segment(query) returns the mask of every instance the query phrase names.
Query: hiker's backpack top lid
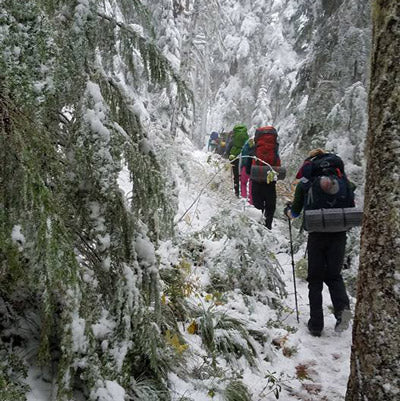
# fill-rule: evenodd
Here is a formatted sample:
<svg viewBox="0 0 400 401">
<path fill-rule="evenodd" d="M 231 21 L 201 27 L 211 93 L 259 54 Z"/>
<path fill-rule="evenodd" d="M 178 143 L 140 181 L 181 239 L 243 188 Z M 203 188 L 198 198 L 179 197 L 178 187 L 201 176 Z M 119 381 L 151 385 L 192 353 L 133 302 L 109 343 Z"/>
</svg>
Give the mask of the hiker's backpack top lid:
<svg viewBox="0 0 400 401">
<path fill-rule="evenodd" d="M 279 145 L 277 141 L 277 133 L 276 129 L 272 126 L 264 126 L 266 127 L 261 127 L 256 130 L 254 139 L 256 147 L 255 152 L 255 157 L 260 160 L 255 160 L 255 164 L 261 165 L 265 162 L 272 166 L 280 166 L 281 162 L 279 156 Z"/>
<path fill-rule="evenodd" d="M 328 154 L 320 155 L 311 160 L 311 165 L 304 171 L 304 175 L 309 181 L 305 184 L 306 188 L 305 210 L 354 207 L 354 192 L 344 172 L 344 165 L 342 160 L 339 156 L 329 153 Z"/>
<path fill-rule="evenodd" d="M 308 170 L 311 177 L 316 177 L 324 175 L 335 175 L 340 176 L 345 174 L 344 169 L 344 164 L 341 158 L 337 155 L 333 153 L 325 153 L 316 156 L 311 159 L 311 164 Z M 311 178 L 306 176 L 305 173 L 306 178 Z"/>
</svg>

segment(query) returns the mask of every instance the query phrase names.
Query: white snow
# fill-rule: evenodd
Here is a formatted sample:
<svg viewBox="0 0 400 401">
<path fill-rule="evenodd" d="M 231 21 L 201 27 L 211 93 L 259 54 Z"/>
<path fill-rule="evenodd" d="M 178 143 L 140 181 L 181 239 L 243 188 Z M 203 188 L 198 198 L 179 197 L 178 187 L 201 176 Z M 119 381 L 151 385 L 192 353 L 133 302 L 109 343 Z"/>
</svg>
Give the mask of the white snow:
<svg viewBox="0 0 400 401">
<path fill-rule="evenodd" d="M 132 195 L 133 183 L 131 180 L 130 176 L 130 172 L 127 165 L 123 162 L 123 166 L 119 173 L 118 180 L 118 184 L 120 188 L 124 194 L 126 199 L 130 197 Z"/>
<path fill-rule="evenodd" d="M 95 83 L 88 81 L 86 91 L 88 95 L 94 103 L 93 109 L 87 107 L 84 119 L 89 125 L 92 131 L 98 134 L 99 139 L 100 139 L 107 144 L 109 142 L 111 134 L 108 128 L 104 125 L 104 121 L 106 117 L 107 110 L 105 106 L 104 100 L 101 94 L 100 87 Z"/>
<path fill-rule="evenodd" d="M 125 342 L 118 346 L 116 347 L 110 351 L 115 360 L 118 371 L 120 371 L 124 362 L 127 353 L 131 345 L 131 342 Z"/>
<path fill-rule="evenodd" d="M 27 395 L 27 401 L 45 401 L 52 400 L 53 389 L 52 388 L 51 383 L 48 379 L 39 368 L 29 368 L 28 375 L 25 381 L 30 387 L 31 389 Z"/>
<path fill-rule="evenodd" d="M 12 230 L 11 234 L 12 242 L 20 247 L 22 247 L 25 243 L 25 237 L 22 232 L 22 228 L 21 225 L 15 225 Z"/>
<path fill-rule="evenodd" d="M 101 401 L 124 401 L 125 399 L 125 391 L 118 383 L 114 381 L 110 381 L 106 380 L 103 386 L 97 389 L 95 393 L 96 400 Z"/>
<path fill-rule="evenodd" d="M 72 324 L 71 322 L 72 344 L 72 351 L 78 353 L 85 353 L 89 344 L 87 339 L 85 335 L 85 327 L 86 323 L 84 319 L 79 317 L 77 314 L 74 314 Z"/>
<path fill-rule="evenodd" d="M 330 310 L 331 304 L 328 289 L 323 290 L 325 323 L 325 328 L 320 338 L 311 337 L 306 326 L 309 312 L 307 283 L 300 279 L 296 279 L 300 323 L 296 320 L 291 259 L 288 247 L 289 235 L 287 221 L 280 217 L 280 200 L 279 200 L 272 233 L 265 229 L 265 241 L 269 241 L 279 263 L 283 269 L 283 279 L 286 284 L 288 295 L 284 302 L 287 311 L 280 327 L 269 327 L 268 322 L 276 320 L 276 312 L 254 298 L 246 301 L 239 290 L 228 296 L 228 302 L 216 307 L 233 317 L 245 321 L 248 327 L 266 332 L 269 339 L 262 347 L 258 344 L 260 354 L 257 359 L 257 369 L 250 368 L 247 362 L 240 359 L 235 362 L 242 373 L 243 381 L 251 391 L 253 399 L 271 400 L 275 399 L 265 375 L 268 371 L 273 372 L 282 388 L 280 399 L 287 401 L 302 399 L 312 400 L 327 399 L 331 401 L 344 399 L 350 367 L 351 328 L 340 334 L 334 332 L 335 318 Z M 186 152 L 186 156 L 193 158 L 187 161 L 193 180 L 191 184 L 180 182 L 180 214 L 197 198 L 199 199 L 188 212 L 189 218 L 181 220 L 179 224 L 180 231 L 188 234 L 208 225 L 212 216 L 219 213 L 228 206 L 238 213 L 248 215 L 257 225 L 262 213 L 234 196 L 229 169 L 222 169 L 218 175 L 223 182 L 216 191 L 207 186 L 207 179 L 213 175 L 217 169 L 208 160 L 210 154 L 195 150 Z M 196 401 L 204 401 L 208 397 L 207 392 L 202 386 L 170 374 L 174 395 L 173 400 L 177 400 L 184 395 Z M 211 305 L 201 287 L 210 284 L 207 279 L 203 280 L 207 273 L 202 266 L 193 267 L 192 276 L 200 287 L 197 292 L 204 295 L 196 298 L 206 308 Z M 218 254 L 224 243 L 224 239 L 217 240 L 205 239 L 205 258 Z M 204 351 L 198 336 L 182 332 L 192 352 L 200 354 Z M 272 339 L 282 338 L 282 347 L 277 347 L 271 354 L 270 347 Z M 304 257 L 304 244 L 294 256 L 296 261 Z M 215 336 L 224 336 L 220 331 L 216 331 Z M 284 327 L 292 327 L 296 332 L 289 331 Z M 298 376 L 303 372 L 305 377 L 299 380 Z M 216 394 L 214 400 L 220 400 L 220 394 Z M 294 238 L 299 234 L 293 229 Z M 206 188 L 199 197 L 204 185 Z M 211 156 L 212 160 L 219 156 Z M 242 338 L 239 342 L 244 345 Z M 222 366 L 224 362 L 219 360 Z"/>
<path fill-rule="evenodd" d="M 237 58 L 240 59 L 245 59 L 248 55 L 250 51 L 250 45 L 247 39 L 245 38 L 244 37 L 241 41 L 237 51 Z"/>
<path fill-rule="evenodd" d="M 140 260 L 143 265 L 147 266 L 152 266 L 155 262 L 155 248 L 152 242 L 146 237 L 138 237 L 136 240 L 135 245 L 135 249 Z"/>
<path fill-rule="evenodd" d="M 131 23 L 131 24 L 128 25 L 132 31 L 139 35 L 140 37 L 144 37 L 144 30 L 142 26 L 140 25 Z"/>
<path fill-rule="evenodd" d="M 98 323 L 92 325 L 92 328 L 94 336 L 99 339 L 103 339 L 106 338 L 109 333 L 112 333 L 113 329 L 116 327 L 116 323 L 112 320 L 108 319 L 107 312 L 104 310 L 101 318 Z"/>
<path fill-rule="evenodd" d="M 204 265 L 192 266 L 188 278 L 194 285 L 194 293 L 189 299 L 197 308 L 200 304 L 205 310 L 211 307 L 216 311 L 244 322 L 244 326 L 265 334 L 265 341 L 261 343 L 252 340 L 257 351 L 256 367 L 251 367 L 243 357 L 229 363 L 221 358 L 216 359 L 219 365 L 229 376 L 233 368 L 240 373 L 253 398 L 267 401 L 276 399 L 267 377 L 269 371 L 282 388 L 280 399 L 287 401 L 326 399 L 332 401 L 344 400 L 350 363 L 351 328 L 339 335 L 333 331 L 335 320 L 330 310 L 330 299 L 328 291 L 324 289 L 325 330 L 320 338 L 310 337 L 306 325 L 308 318 L 308 294 L 307 283 L 300 279 L 296 280 L 300 323 L 296 320 L 291 259 L 288 246 L 289 235 L 287 221 L 281 218 L 282 200 L 279 199 L 272 232 L 263 227 L 263 241 L 268 244 L 270 252 L 275 254 L 277 261 L 283 270 L 282 276 L 289 294 L 284 301 L 284 313 L 281 322 L 277 321 L 277 311 L 256 297 L 245 296 L 239 289 L 228 292 L 223 303 L 217 305 L 205 288 L 210 285 L 210 272 Z M 229 208 L 234 215 L 247 217 L 253 227 L 260 227 L 261 212 L 240 199 L 234 197 L 229 163 L 215 155 L 195 149 L 188 141 L 182 141 L 180 153 L 187 170 L 175 166 L 174 171 L 179 199 L 179 205 L 175 220 L 179 236 L 189 235 L 210 225 L 211 219 Z M 156 259 L 160 259 L 160 269 L 169 268 L 180 263 L 179 248 L 170 240 L 162 241 L 157 249 L 144 233 L 136 238 L 134 245 L 141 264 L 151 268 L 156 265 Z M 180 377 L 173 373 L 169 375 L 172 399 L 176 401 L 185 395 L 195 401 L 209 400 L 208 389 L 214 386 L 218 390 L 223 389 L 225 384 L 213 379 L 198 381 Z M 104 310 L 101 318 L 92 327 L 94 335 L 101 340 L 103 349 L 107 349 L 115 360 L 116 366 L 119 370 L 131 345 L 127 342 L 116 345 L 111 350 L 108 336 L 116 325 Z M 179 325 L 183 337 L 188 346 L 188 367 L 201 366 L 202 361 L 207 355 L 199 335 L 187 333 L 188 322 Z M 126 395 L 124 390 L 116 381 L 106 381 L 98 385 L 94 395 L 100 401 L 123 401 Z M 225 257 L 231 257 L 235 249 L 226 247 L 227 236 L 218 239 L 204 238 L 204 261 L 210 260 L 225 251 Z M 84 352 L 88 344 L 85 334 L 85 321 L 77 315 L 73 319 L 72 329 L 74 352 Z M 32 390 L 28 397 L 29 401 L 49 401 L 49 388 L 31 372 L 29 378 Z M 106 233 L 101 209 L 98 203 L 92 202 L 90 206 L 91 218 L 100 234 L 103 245 L 108 246 L 110 240 Z M 119 177 L 120 188 L 127 194 L 132 190 L 128 171 L 125 167 Z M 124 266 L 124 276 L 127 286 L 134 289 L 136 277 L 131 266 Z M 231 340 L 244 347 L 246 343 L 238 331 L 228 331 Z M 15 226 L 12 234 L 15 240 L 22 239 L 21 226 Z M 296 262 L 304 256 L 304 243 L 294 256 Z M 133 307 L 135 294 L 131 293 L 126 301 L 129 308 Z M 226 337 L 228 332 L 217 329 L 215 334 L 217 338 Z M 266 289 L 264 297 L 276 297 L 274 293 Z M 233 243 L 246 243 L 247 238 L 237 238 Z M 221 392 L 217 392 L 213 400 L 223 400 Z M 84 272 L 88 282 L 92 279 L 89 272 Z M 272 347 L 272 340 L 282 345 Z M 293 229 L 294 239 L 298 236 L 297 230 Z"/>
<path fill-rule="evenodd" d="M 236 362 L 236 371 L 250 390 L 254 399 L 267 401 L 276 399 L 266 377 L 271 372 L 283 389 L 280 398 L 285 401 L 306 400 L 343 400 L 349 372 L 351 337 L 351 328 L 339 335 L 333 331 L 335 320 L 329 310 L 330 300 L 328 290 L 324 290 L 325 329 L 321 338 L 311 337 L 307 331 L 308 309 L 307 282 L 297 279 L 300 324 L 296 320 L 291 260 L 287 245 L 289 236 L 287 222 L 281 218 L 282 201 L 279 200 L 272 232 L 264 229 L 263 238 L 283 269 L 283 278 L 289 295 L 284 301 L 284 317 L 278 323 L 276 311 L 256 297 L 245 296 L 239 289 L 226 294 L 226 302 L 215 306 L 215 310 L 243 321 L 246 327 L 262 332 L 267 339 L 254 345 L 258 352 L 256 367 L 252 367 L 241 357 Z M 245 7 L 232 0 L 230 13 L 231 33 L 221 39 L 226 50 L 220 63 L 220 71 L 228 71 L 233 60 L 246 64 L 248 77 L 257 81 L 262 72 L 257 72 L 252 57 L 254 35 L 259 28 L 264 28 L 262 37 L 255 38 L 259 42 L 268 44 L 266 54 L 256 53 L 260 58 L 257 62 L 267 70 L 270 81 L 260 82 L 266 89 L 266 93 L 255 94 L 238 75 L 222 81 L 219 93 L 208 118 L 208 132 L 222 125 L 222 117 L 228 108 L 239 117 L 247 119 L 251 116 L 240 116 L 237 107 L 237 99 L 246 99 L 252 107 L 257 99 L 262 107 L 252 118 L 273 123 L 270 107 L 272 93 L 268 91 L 273 81 L 282 82 L 281 92 L 293 89 L 300 62 L 296 54 L 285 41 L 281 19 L 290 19 L 295 5 L 288 6 L 282 16 L 283 0 L 272 1 L 264 22 L 252 10 L 266 5 L 262 0 L 251 1 L 253 7 Z M 206 152 L 197 150 L 178 131 L 180 158 L 187 168 L 174 167 L 175 181 L 179 195 L 179 205 L 175 220 L 178 236 L 185 236 L 209 226 L 212 218 L 228 208 L 237 215 L 246 216 L 253 225 L 258 227 L 261 213 L 245 202 L 234 198 L 229 164 Z M 107 149 L 113 132 L 129 141 L 128 133 L 116 123 L 108 120 L 108 109 L 97 84 L 89 82 L 85 91 L 91 106 L 84 110 L 87 123 L 99 148 L 96 152 L 106 166 L 98 171 L 106 178 L 107 167 L 113 160 Z M 154 269 L 159 258 L 161 269 L 177 265 L 180 261 L 179 248 L 171 241 L 162 241 L 157 248 L 144 234 L 133 240 L 141 265 Z M 188 397 L 195 401 L 211 400 L 206 387 L 223 387 L 215 378 L 198 381 L 182 378 L 171 372 L 169 378 L 173 389 L 172 400 Z M 130 88 L 121 73 L 112 77 L 126 97 L 132 100 L 130 110 L 137 114 L 144 125 L 159 115 L 149 113 L 148 99 Z M 203 265 L 192 266 L 189 279 L 195 284 L 195 293 L 190 301 L 206 309 L 214 305 L 205 289 L 210 284 L 210 270 Z M 187 361 L 189 367 L 200 366 L 206 355 L 200 336 L 188 334 L 186 322 L 181 322 L 182 335 L 188 345 L 192 360 Z M 97 388 L 91 396 L 99 401 L 123 401 L 127 395 L 122 387 L 114 380 L 96 384 Z M 110 235 L 106 232 L 105 219 L 99 204 L 92 201 L 90 216 L 97 232 L 101 251 L 110 247 Z M 37 372 L 30 370 L 27 382 L 33 387 L 27 401 L 47 401 L 51 399 L 50 386 L 43 384 Z M 215 240 L 208 238 L 204 240 L 204 259 L 211 259 L 225 251 L 225 255 L 232 257 L 236 246 L 225 247 L 227 237 Z M 85 335 L 85 321 L 76 314 L 72 322 L 73 352 L 84 352 L 89 343 Z M 108 335 L 116 325 L 105 310 L 99 321 L 91 326 L 95 337 L 102 339 L 103 350 L 109 348 Z M 79 0 L 74 14 L 76 31 L 80 30 L 90 13 L 89 0 Z M 128 169 L 122 161 L 122 167 L 117 182 L 127 199 L 132 194 L 132 183 Z M 336 144 L 334 131 L 328 145 L 337 146 L 336 150 L 346 159 L 351 159 L 355 146 L 343 138 L 342 146 Z M 180 61 L 173 49 L 179 45 L 172 31 L 168 31 L 172 41 L 163 50 L 176 70 Z M 131 344 L 127 342 L 114 347 L 111 353 L 120 369 Z M 135 266 L 124 265 L 125 286 L 136 289 Z M 287 138 L 296 121 L 292 114 L 281 126 L 282 138 Z M 360 88 L 353 98 L 355 111 L 364 107 L 365 95 Z M 20 225 L 13 227 L 12 238 L 15 243 L 24 244 L 25 239 Z M 342 118 L 346 105 L 339 104 L 330 111 L 329 119 Z M 167 93 L 157 94 L 158 106 L 168 108 L 170 99 Z M 132 49 L 132 57 L 138 71 L 143 68 L 138 50 Z M 83 271 L 84 282 L 97 284 L 92 271 Z M 115 12 L 117 20 L 123 21 L 119 8 L 114 9 L 105 1 L 107 13 Z M 227 362 L 218 357 L 218 366 L 228 374 L 232 373 Z M 140 150 L 145 153 L 153 149 L 151 141 L 143 140 Z M 308 99 L 305 95 L 295 111 L 299 113 L 305 110 Z M 131 30 L 143 37 L 143 29 L 140 25 L 129 24 Z M 126 301 L 129 309 L 133 309 L 135 293 L 131 291 Z M 295 255 L 296 262 L 304 256 L 304 244 Z M 238 343 L 245 347 L 245 343 L 236 330 L 233 334 Z M 300 31 L 308 18 L 302 14 L 298 22 Z M 149 131 L 150 138 L 164 134 L 159 130 Z M 271 347 L 272 340 L 280 339 L 280 347 Z M 269 298 L 277 296 L 266 289 L 263 295 Z M 116 56 L 114 61 L 122 70 L 123 62 Z M 217 392 L 212 401 L 222 401 L 222 395 Z M 110 260 L 107 256 L 103 262 L 104 267 L 110 267 Z M 66 116 L 72 120 L 76 110 L 72 110 Z M 299 379 L 299 371 L 303 371 L 306 377 Z M 216 336 L 224 335 L 221 330 L 216 330 Z M 8 32 L 0 27 L 1 36 Z M 396 289 L 400 288 L 397 276 Z M 287 149 L 291 151 L 292 141 Z"/>
<path fill-rule="evenodd" d="M 110 248 L 110 242 L 111 238 L 109 233 L 107 233 L 103 235 L 97 235 L 97 238 L 99 242 L 99 250 L 102 251 L 106 250 L 106 249 Z"/>
</svg>

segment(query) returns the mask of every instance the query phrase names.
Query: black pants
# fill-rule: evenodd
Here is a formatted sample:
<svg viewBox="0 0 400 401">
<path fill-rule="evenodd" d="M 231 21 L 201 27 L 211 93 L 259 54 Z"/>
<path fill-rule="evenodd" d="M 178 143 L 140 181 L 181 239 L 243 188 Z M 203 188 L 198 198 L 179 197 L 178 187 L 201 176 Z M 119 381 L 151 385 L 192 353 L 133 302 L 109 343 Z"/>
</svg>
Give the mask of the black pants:
<svg viewBox="0 0 400 401">
<path fill-rule="evenodd" d="M 239 159 L 237 159 L 232 162 L 231 161 L 233 175 L 234 185 L 235 196 L 239 197 L 239 175 L 240 177 L 239 168 Z"/>
<path fill-rule="evenodd" d="M 315 330 L 322 330 L 324 325 L 323 311 L 322 306 L 322 297 L 323 283 L 327 284 L 334 310 L 335 316 L 339 316 L 343 309 L 349 308 L 349 301 L 342 276 L 341 271 L 343 265 L 346 241 L 346 232 L 340 232 L 336 233 L 310 233 L 308 239 L 308 275 L 307 280 L 309 284 L 309 293 L 310 315 L 309 327 Z"/>
<path fill-rule="evenodd" d="M 252 181 L 252 195 L 253 203 L 254 207 L 262 211 L 265 218 L 265 224 L 267 228 L 272 229 L 272 224 L 273 218 L 276 207 L 276 184 L 277 183 L 273 182 L 269 184 Z"/>
</svg>

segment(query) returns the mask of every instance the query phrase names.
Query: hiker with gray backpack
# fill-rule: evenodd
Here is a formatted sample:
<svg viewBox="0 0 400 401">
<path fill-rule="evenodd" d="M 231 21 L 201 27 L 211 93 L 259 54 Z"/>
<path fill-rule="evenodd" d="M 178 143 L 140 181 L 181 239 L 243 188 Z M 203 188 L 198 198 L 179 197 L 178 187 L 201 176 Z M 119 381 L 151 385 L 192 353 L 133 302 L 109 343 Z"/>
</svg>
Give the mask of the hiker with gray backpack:
<svg viewBox="0 0 400 401">
<path fill-rule="evenodd" d="M 298 217 L 304 208 L 304 228 L 309 232 L 307 245 L 308 255 L 308 273 L 307 277 L 309 293 L 310 317 L 308 323 L 308 328 L 311 335 L 320 336 L 324 326 L 324 320 L 322 304 L 322 292 L 324 282 L 328 286 L 336 320 L 335 331 L 339 332 L 347 329 L 351 316 L 349 300 L 341 273 L 344 259 L 346 240 L 346 231 L 350 228 L 361 224 L 362 213 L 359 209 L 355 208 L 354 193 L 355 186 L 346 177 L 342 159 L 334 153 L 327 153 L 320 149 L 316 149 L 311 152 L 296 176 L 301 179 L 296 188 L 293 203 L 288 203 L 284 211 L 289 220 Z"/>
</svg>

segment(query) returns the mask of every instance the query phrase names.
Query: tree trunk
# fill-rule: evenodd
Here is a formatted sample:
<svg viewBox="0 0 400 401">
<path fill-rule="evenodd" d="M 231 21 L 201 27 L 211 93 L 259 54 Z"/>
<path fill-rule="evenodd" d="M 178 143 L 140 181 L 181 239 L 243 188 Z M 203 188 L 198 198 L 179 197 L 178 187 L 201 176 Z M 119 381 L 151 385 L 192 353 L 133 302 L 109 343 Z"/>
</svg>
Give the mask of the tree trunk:
<svg viewBox="0 0 400 401">
<path fill-rule="evenodd" d="M 365 196 L 364 219 L 362 230 L 360 264 L 354 325 L 350 375 L 346 397 L 346 401 L 375 401 L 400 399 L 400 365 L 399 360 L 400 326 L 400 176 L 400 5 L 398 1 L 377 0 L 372 2 L 373 38 L 369 100 L 369 125 L 367 141 L 367 175 Z"/>
</svg>

